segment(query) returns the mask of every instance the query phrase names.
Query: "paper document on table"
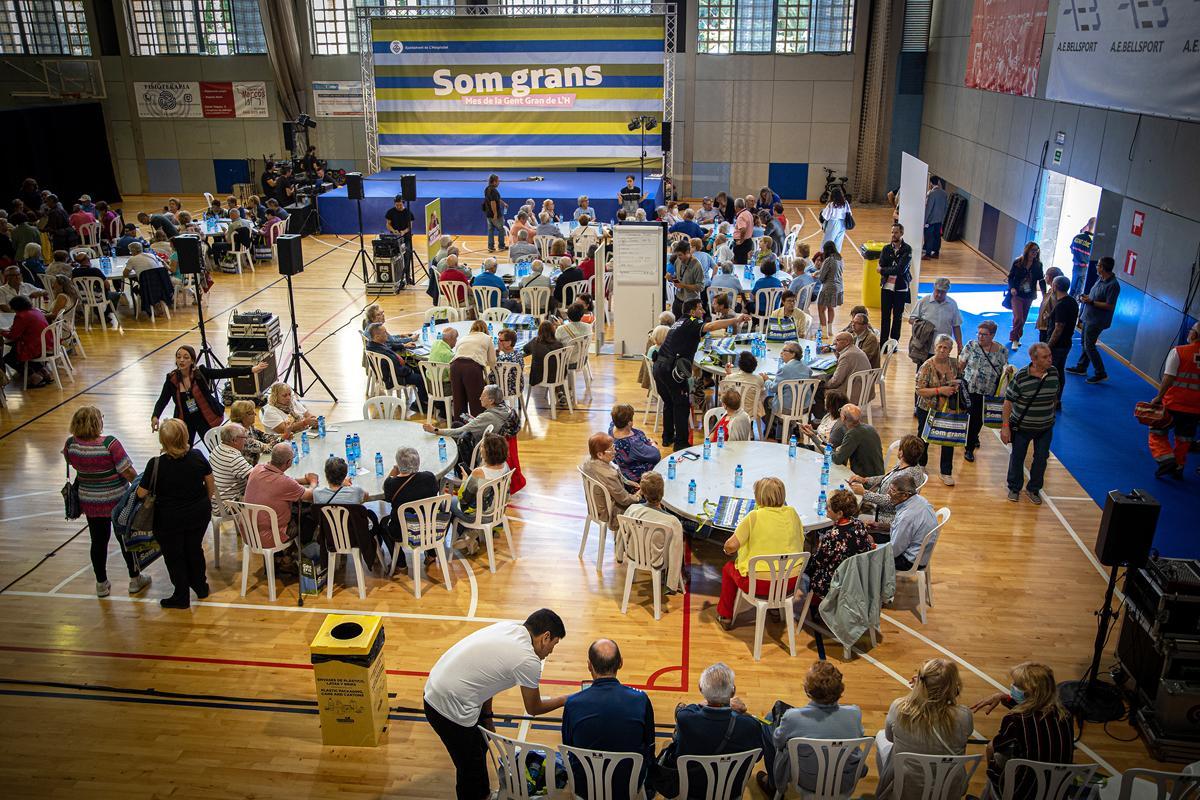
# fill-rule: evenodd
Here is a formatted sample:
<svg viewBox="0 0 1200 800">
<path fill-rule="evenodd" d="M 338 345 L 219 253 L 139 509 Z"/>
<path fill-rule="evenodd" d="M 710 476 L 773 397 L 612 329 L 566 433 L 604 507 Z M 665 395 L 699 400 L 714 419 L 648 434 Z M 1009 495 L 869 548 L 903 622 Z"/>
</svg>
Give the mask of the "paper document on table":
<svg viewBox="0 0 1200 800">
<path fill-rule="evenodd" d="M 835 366 L 837 359 L 835 355 L 815 356 L 808 364 L 811 370 L 823 371 Z"/>
<path fill-rule="evenodd" d="M 756 501 L 752 498 L 741 498 L 722 495 L 719 500 L 711 522 L 716 526 L 724 528 L 735 528 L 740 521 L 755 507 Z"/>
</svg>

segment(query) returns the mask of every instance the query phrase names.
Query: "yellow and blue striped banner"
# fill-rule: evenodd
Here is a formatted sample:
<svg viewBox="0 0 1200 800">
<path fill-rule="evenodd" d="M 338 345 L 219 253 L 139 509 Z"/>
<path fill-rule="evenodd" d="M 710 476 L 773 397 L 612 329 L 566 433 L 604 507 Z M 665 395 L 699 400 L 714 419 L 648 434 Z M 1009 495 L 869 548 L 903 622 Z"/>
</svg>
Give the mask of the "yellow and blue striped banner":
<svg viewBox="0 0 1200 800">
<path fill-rule="evenodd" d="M 601 16 L 561 16 L 439 17 L 371 20 L 379 152 L 382 167 L 483 167 L 497 169 L 525 165 L 627 167 L 638 163 L 643 144 L 643 130 L 630 131 L 627 124 L 634 116 L 651 116 L 661 124 L 644 135 L 646 158 L 653 164 L 662 163 L 661 126 L 664 102 L 664 19 L 661 15 Z"/>
</svg>

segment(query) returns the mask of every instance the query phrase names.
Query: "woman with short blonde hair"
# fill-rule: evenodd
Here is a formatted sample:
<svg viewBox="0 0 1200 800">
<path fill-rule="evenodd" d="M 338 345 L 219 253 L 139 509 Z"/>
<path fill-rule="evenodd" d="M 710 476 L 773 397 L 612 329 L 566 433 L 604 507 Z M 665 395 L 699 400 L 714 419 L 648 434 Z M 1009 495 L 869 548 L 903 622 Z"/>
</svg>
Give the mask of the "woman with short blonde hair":
<svg viewBox="0 0 1200 800">
<path fill-rule="evenodd" d="M 152 492 L 155 496 L 153 529 L 154 537 L 158 542 L 175 591 L 171 596 L 159 601 L 163 608 L 186 609 L 190 604 L 190 591 L 194 591 L 199 599 L 205 599 L 209 595 L 203 541 L 210 522 L 212 503 L 218 496 L 210 465 L 204 455 L 190 446 L 189 430 L 182 420 L 172 418 L 160 423 L 158 434 L 163 453 L 150 460 L 143 473 L 142 481 L 137 490 L 137 497 L 144 499 Z"/>
<path fill-rule="evenodd" d="M 315 427 L 318 421 L 299 400 L 295 399 L 292 388 L 287 383 L 277 382 L 270 387 L 267 404 L 263 407 L 262 414 L 263 425 L 269 430 L 281 435 L 294 433 Z"/>
<path fill-rule="evenodd" d="M 240 424 L 246 432 L 242 453 L 249 463 L 256 464 L 263 453 L 269 454 L 271 448 L 280 441 L 291 437 L 290 433 L 284 436 L 265 431 L 256 426 L 257 414 L 257 408 L 252 400 L 236 400 L 230 408 L 229 417 L 230 421 Z"/>
<path fill-rule="evenodd" d="M 749 562 L 752 557 L 771 554 L 800 553 L 804 551 L 804 530 L 799 516 L 793 507 L 786 505 L 786 487 L 778 477 L 764 477 L 754 483 L 755 508 L 743 517 L 732 535 L 724 542 L 724 553 L 736 556 L 726 563 L 722 571 L 722 583 L 717 610 L 718 620 L 727 630 L 731 628 L 734 603 L 738 590 L 751 592 L 759 597 L 769 590 L 768 574 L 760 568 L 752 591 L 750 587 Z M 792 591 L 800 576 L 798 572 L 788 580 L 788 592 Z"/>
</svg>

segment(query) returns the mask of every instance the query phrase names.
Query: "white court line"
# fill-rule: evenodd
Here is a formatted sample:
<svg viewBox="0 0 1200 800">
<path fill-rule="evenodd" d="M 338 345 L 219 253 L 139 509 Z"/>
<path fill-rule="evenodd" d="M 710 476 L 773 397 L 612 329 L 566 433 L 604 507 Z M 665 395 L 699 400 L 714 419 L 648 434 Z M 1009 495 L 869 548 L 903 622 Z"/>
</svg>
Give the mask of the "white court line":
<svg viewBox="0 0 1200 800">
<path fill-rule="evenodd" d="M 519 741 L 527 741 L 527 737 L 531 724 L 531 720 L 527 717 L 521 721 L 516 738 Z"/>
<path fill-rule="evenodd" d="M 46 490 L 48 491 L 31 492 L 0 497 L 0 502 L 21 498 L 35 496 L 50 494 L 60 494 L 60 492 L 56 490 Z"/>
<path fill-rule="evenodd" d="M 881 613 L 881 618 L 894 625 L 910 635 L 955 661 L 1000 691 L 1007 693 L 1008 687 L 994 679 L 986 673 L 948 649 L 942 646 L 918 631 L 898 621 L 886 613 Z M 1082 742 L 1076 742 L 1076 746 L 1111 775 L 1119 775 L 1118 771 L 1097 753 Z"/>
<path fill-rule="evenodd" d="M 1044 498 L 1055 501 L 1083 501 L 1094 502 L 1092 498 L 1087 496 L 1057 496 L 1043 495 Z"/>
<path fill-rule="evenodd" d="M 51 511 L 49 512 L 43 512 L 0 519 L 0 523 L 10 522 L 39 517 L 56 515 L 63 512 L 59 511 Z"/>
<path fill-rule="evenodd" d="M 91 565 L 85 565 L 51 589 L 49 594 L 56 594 L 61 589 L 89 569 Z"/>
<path fill-rule="evenodd" d="M 478 599 L 478 588 L 476 578 L 471 564 L 465 559 L 455 550 L 450 550 L 455 561 L 461 562 L 466 573 L 470 588 L 470 600 L 467 615 L 468 618 L 475 618 L 477 609 Z"/>
<path fill-rule="evenodd" d="M 814 211 L 812 207 L 808 207 L 809 212 L 817 222 L 818 226 L 818 232 L 823 232 L 823 228 L 820 225 L 820 219 L 818 214 Z M 845 239 L 849 241 L 855 253 L 859 252 L 858 248 L 852 237 L 847 230 L 844 234 Z M 846 259 L 843 253 L 843 261 Z"/>
<path fill-rule="evenodd" d="M 229 603 L 204 600 L 191 602 L 193 607 L 208 607 L 284 613 L 339 614 L 367 616 L 371 615 L 402 619 L 479 623 L 514 622 L 524 622 L 517 619 L 395 612 L 380 610 L 343 609 L 324 606 L 299 606 L 259 605 L 248 603 Z M 0 597 L 47 597 L 106 602 L 124 602 L 153 604 L 157 605 L 159 599 L 121 596 L 113 595 L 106 598 L 98 598 L 93 594 L 80 594 L 21 591 L 11 590 L 3 593 Z"/>
<path fill-rule="evenodd" d="M 526 490 L 522 490 L 522 499 L 525 497 L 531 497 L 540 499 L 554 503 L 565 503 L 582 507 L 586 507 L 585 503 L 568 498 L 541 494 L 530 492 Z"/>
</svg>

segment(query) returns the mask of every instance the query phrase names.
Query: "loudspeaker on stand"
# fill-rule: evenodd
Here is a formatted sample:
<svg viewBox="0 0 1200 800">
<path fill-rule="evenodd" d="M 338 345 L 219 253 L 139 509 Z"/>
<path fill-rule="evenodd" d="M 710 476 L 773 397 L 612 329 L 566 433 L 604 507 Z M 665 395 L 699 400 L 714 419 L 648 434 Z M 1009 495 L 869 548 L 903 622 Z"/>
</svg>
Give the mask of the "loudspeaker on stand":
<svg viewBox="0 0 1200 800">
<path fill-rule="evenodd" d="M 199 237 L 193 234 L 185 234 L 174 237 L 172 241 L 177 253 L 180 273 L 185 275 L 198 274 L 203 271 L 201 248 Z"/>
<path fill-rule="evenodd" d="M 417 200 L 417 193 L 416 176 L 413 174 L 405 174 L 401 176 L 402 196 L 406 202 L 411 202 Z"/>
<path fill-rule="evenodd" d="M 363 176 L 361 172 L 347 172 L 345 178 L 345 183 L 348 198 L 352 200 L 360 200 L 365 199 Z"/>
<path fill-rule="evenodd" d="M 1127 565 L 1133 567 L 1144 566 L 1149 556 L 1161 507 L 1157 500 L 1144 491 L 1134 490 L 1127 494 L 1114 489 L 1108 493 L 1095 545 L 1095 552 L 1102 565 L 1109 566 Z"/>
<path fill-rule="evenodd" d="M 285 234 L 278 237 L 276 241 L 278 254 L 278 263 L 279 273 L 284 276 L 301 274 L 304 270 L 302 250 L 302 236 L 295 234 Z"/>
</svg>

